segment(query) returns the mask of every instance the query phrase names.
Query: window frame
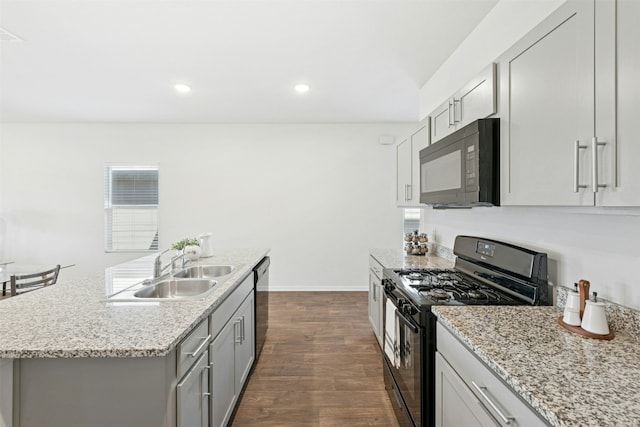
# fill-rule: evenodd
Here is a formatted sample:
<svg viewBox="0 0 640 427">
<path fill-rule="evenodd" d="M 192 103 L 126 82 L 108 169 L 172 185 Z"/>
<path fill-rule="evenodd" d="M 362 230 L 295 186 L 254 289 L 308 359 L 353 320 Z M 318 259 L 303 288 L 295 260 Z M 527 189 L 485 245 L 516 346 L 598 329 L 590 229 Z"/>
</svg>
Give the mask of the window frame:
<svg viewBox="0 0 640 427">
<path fill-rule="evenodd" d="M 103 222 L 104 242 L 104 247 L 105 253 L 154 253 L 158 251 L 159 235 L 159 188 L 160 184 L 159 169 L 157 163 L 106 163 L 104 166 L 103 178 L 104 192 L 104 218 Z M 144 211 L 149 210 L 155 212 L 155 234 L 148 249 L 142 248 L 114 248 L 114 231 L 113 216 L 114 212 L 124 212 L 128 210 Z M 154 171 L 157 173 L 155 195 L 157 204 L 131 204 L 113 203 L 114 191 L 114 171 L 120 171 L 143 172 Z M 144 230 L 134 228 L 136 225 L 135 220 L 132 224 L 131 234 L 144 233 Z"/>
</svg>

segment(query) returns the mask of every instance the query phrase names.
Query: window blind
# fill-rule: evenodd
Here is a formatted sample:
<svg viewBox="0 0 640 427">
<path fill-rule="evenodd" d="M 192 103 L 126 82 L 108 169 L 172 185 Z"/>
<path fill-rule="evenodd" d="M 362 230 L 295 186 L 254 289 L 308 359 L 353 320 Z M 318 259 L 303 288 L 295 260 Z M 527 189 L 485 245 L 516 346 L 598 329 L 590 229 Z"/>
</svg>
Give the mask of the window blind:
<svg viewBox="0 0 640 427">
<path fill-rule="evenodd" d="M 104 170 L 105 248 L 106 252 L 125 252 L 158 251 L 158 210 L 159 204 L 158 189 L 159 175 L 157 165 L 128 165 L 106 164 Z"/>
</svg>

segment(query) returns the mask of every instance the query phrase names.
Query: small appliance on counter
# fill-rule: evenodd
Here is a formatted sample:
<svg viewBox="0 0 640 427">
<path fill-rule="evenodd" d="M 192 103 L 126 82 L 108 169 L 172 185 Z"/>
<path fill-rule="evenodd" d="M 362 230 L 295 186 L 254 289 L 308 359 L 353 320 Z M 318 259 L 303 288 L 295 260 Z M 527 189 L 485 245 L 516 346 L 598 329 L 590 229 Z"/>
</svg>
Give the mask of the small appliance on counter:
<svg viewBox="0 0 640 427">
<path fill-rule="evenodd" d="M 590 282 L 586 280 L 581 280 L 573 285 L 575 290 L 568 292 L 563 315 L 558 318 L 558 323 L 564 328 L 581 336 L 589 338 L 609 340 L 614 337 L 614 333 L 609 329 L 607 317 L 604 303 L 597 300 L 597 292 L 593 292 L 590 300 L 589 296 Z"/>
</svg>

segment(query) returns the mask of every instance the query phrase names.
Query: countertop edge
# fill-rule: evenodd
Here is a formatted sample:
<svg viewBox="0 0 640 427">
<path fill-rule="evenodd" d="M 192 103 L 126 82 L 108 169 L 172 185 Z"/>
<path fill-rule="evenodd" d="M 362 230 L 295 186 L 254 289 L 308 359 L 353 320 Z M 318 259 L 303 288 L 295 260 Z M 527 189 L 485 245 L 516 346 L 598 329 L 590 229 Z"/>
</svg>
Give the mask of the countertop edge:
<svg viewBox="0 0 640 427">
<path fill-rule="evenodd" d="M 0 359 L 31 359 L 40 358 L 44 359 L 59 358 L 63 359 L 82 358 L 130 358 L 153 357 L 163 357 L 167 355 L 201 322 L 211 315 L 246 278 L 250 276 L 253 269 L 271 250 L 267 248 L 251 248 L 255 253 L 255 259 L 249 262 L 243 263 L 243 267 L 239 269 L 222 285 L 223 291 L 216 296 L 210 295 L 199 302 L 210 302 L 192 322 L 166 346 L 156 347 L 148 346 L 137 348 L 133 344 L 131 348 L 104 349 L 88 348 L 64 349 L 65 348 L 36 350 L 32 349 L 19 350 L 13 349 L 0 350 Z M 162 302 L 159 304 L 190 304 L 182 302 Z M 105 297 L 103 304 L 111 304 Z"/>
</svg>

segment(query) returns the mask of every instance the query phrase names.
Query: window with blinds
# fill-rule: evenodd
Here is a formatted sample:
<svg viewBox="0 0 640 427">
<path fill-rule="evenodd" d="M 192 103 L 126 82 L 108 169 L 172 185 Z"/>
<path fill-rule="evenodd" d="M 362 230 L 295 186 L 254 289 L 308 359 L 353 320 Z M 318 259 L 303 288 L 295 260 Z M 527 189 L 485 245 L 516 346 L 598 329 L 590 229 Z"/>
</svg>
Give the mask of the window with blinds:
<svg viewBox="0 0 640 427">
<path fill-rule="evenodd" d="M 109 164 L 105 166 L 104 173 L 105 241 L 105 251 L 110 252 L 125 252 L 158 251 L 158 165 L 123 165 Z"/>
<path fill-rule="evenodd" d="M 403 214 L 403 224 L 404 234 L 413 233 L 414 230 L 420 230 L 420 218 L 421 208 L 405 208 Z"/>
</svg>

